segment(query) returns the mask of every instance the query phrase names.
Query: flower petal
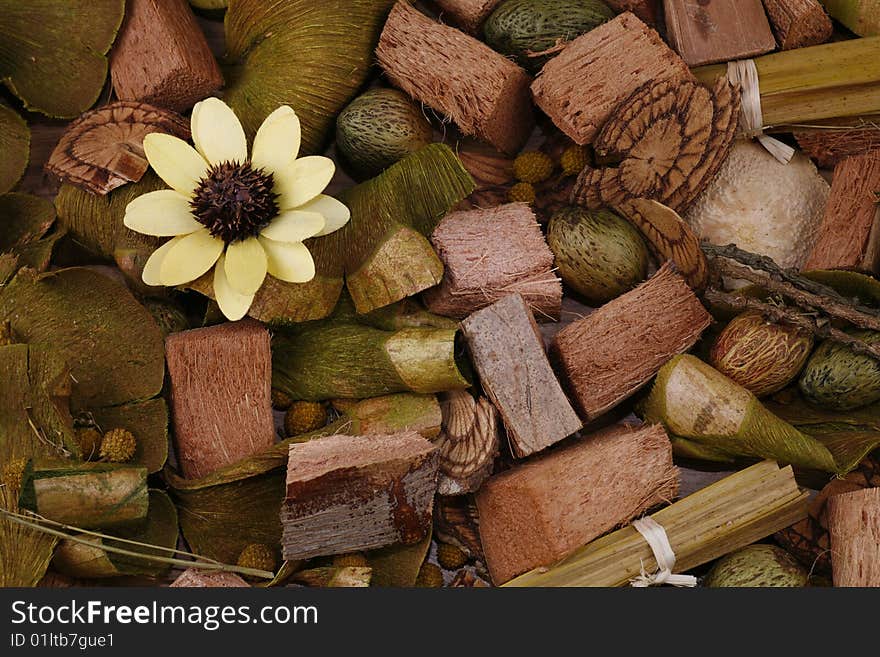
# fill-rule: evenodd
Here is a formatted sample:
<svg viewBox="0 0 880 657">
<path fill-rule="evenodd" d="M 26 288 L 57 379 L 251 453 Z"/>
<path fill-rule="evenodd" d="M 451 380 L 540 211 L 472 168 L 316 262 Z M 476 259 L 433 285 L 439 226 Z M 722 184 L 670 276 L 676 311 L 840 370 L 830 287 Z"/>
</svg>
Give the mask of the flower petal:
<svg viewBox="0 0 880 657">
<path fill-rule="evenodd" d="M 300 243 L 279 242 L 261 237 L 260 241 L 264 248 L 268 259 L 268 273 L 281 280 L 294 283 L 304 283 L 313 279 L 315 275 L 315 267 L 313 259 L 306 246 Z"/>
<path fill-rule="evenodd" d="M 345 204 L 330 196 L 320 194 L 314 199 L 296 209 L 297 211 L 321 213 L 325 220 L 324 228 L 314 236 L 316 237 L 327 235 L 343 227 L 350 219 L 350 210 Z"/>
<path fill-rule="evenodd" d="M 160 268 L 160 279 L 162 284 L 166 286 L 175 286 L 190 282 L 198 278 L 213 266 L 223 251 L 225 244 L 221 239 L 211 236 L 207 229 L 203 229 L 181 238 L 166 254 Z"/>
<path fill-rule="evenodd" d="M 299 152 L 301 140 L 301 128 L 300 121 L 293 109 L 285 105 L 277 109 L 267 117 L 258 130 L 253 143 L 251 161 L 253 166 L 264 169 L 269 172 L 284 170 L 295 160 Z"/>
<path fill-rule="evenodd" d="M 264 237 L 281 242 L 301 242 L 320 233 L 325 228 L 325 218 L 317 212 L 306 212 L 298 210 L 285 211 L 275 218 L 261 233 Z"/>
<path fill-rule="evenodd" d="M 169 236 L 186 235 L 205 227 L 195 219 L 190 210 L 188 199 L 174 190 L 159 190 L 139 196 L 127 205 L 124 218 L 124 225 L 130 229 L 146 235 L 159 236 Z"/>
<path fill-rule="evenodd" d="M 244 131 L 240 122 L 231 108 L 222 101 L 212 97 L 197 103 L 193 110 L 191 124 L 193 140 L 197 149 L 211 165 L 216 165 L 232 161 L 243 163 L 247 160 L 247 145 Z"/>
<path fill-rule="evenodd" d="M 150 286 L 162 286 L 160 275 L 161 264 L 167 254 L 183 237 L 177 237 L 168 241 L 152 253 L 145 264 L 142 274 L 142 279 L 144 283 Z"/>
<path fill-rule="evenodd" d="M 216 300 L 222 312 L 229 320 L 234 321 L 243 318 L 248 311 L 254 299 L 254 295 L 246 295 L 242 294 L 232 287 L 227 279 L 225 256 L 221 255 L 215 267 L 213 286 Z"/>
<path fill-rule="evenodd" d="M 174 136 L 161 133 L 151 133 L 143 139 L 143 148 L 150 165 L 163 181 L 176 191 L 188 198 L 192 196 L 193 191 L 201 179 L 205 177 L 209 165 L 200 154 L 188 144 L 182 140 Z"/>
<path fill-rule="evenodd" d="M 229 284 L 241 295 L 254 295 L 263 283 L 267 272 L 267 258 L 263 247 L 257 239 L 253 237 L 245 240 L 230 243 L 227 248 L 225 258 L 225 274 Z"/>
<path fill-rule="evenodd" d="M 285 210 L 296 208 L 312 200 L 324 190 L 332 179 L 335 172 L 335 164 L 331 159 L 321 156 L 311 156 L 298 159 L 284 169 L 275 171 L 275 192 L 281 196 L 278 201 L 280 207 Z"/>
</svg>

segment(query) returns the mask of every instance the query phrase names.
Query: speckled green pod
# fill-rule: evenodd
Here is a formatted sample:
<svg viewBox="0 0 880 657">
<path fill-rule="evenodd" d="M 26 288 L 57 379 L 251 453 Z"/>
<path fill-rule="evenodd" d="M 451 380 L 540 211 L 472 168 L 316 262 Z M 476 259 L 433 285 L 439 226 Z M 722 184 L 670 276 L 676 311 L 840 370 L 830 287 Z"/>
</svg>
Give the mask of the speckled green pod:
<svg viewBox="0 0 880 657">
<path fill-rule="evenodd" d="M 728 587 L 805 587 L 808 582 L 808 573 L 795 559 L 784 550 L 776 546 L 760 544 L 748 546 L 730 554 L 719 560 L 706 578 L 704 585 L 711 588 Z"/>
<path fill-rule="evenodd" d="M 559 210 L 551 219 L 548 229 L 548 243 L 555 256 L 560 276 L 567 285 L 594 305 L 600 305 L 624 293 L 645 279 L 647 271 L 648 251 L 641 234 L 630 223 L 608 210 L 590 211 L 575 206 Z"/>
<path fill-rule="evenodd" d="M 485 42 L 496 51 L 514 58 L 524 68 L 535 74 L 553 54 L 535 57 L 528 54 L 543 52 L 589 31 L 614 17 L 614 12 L 600 0 L 507 0 L 502 2 L 484 23 L 483 30 Z"/>
<path fill-rule="evenodd" d="M 812 355 L 800 377 L 799 384 L 800 390 L 810 402 L 823 407 L 836 410 L 851 410 L 880 400 L 880 361 L 869 356 L 859 355 L 844 345 L 826 340 Z M 851 336 L 870 344 L 880 344 L 880 332 L 866 331 L 856 331 Z"/>
<path fill-rule="evenodd" d="M 421 108 L 405 94 L 395 89 L 377 88 L 366 92 L 354 100 L 341 112 L 337 120 L 336 141 L 338 150 L 355 175 L 362 178 L 369 178 L 374 176 L 411 153 L 432 142 L 433 132 L 430 124 L 423 114 Z"/>
</svg>

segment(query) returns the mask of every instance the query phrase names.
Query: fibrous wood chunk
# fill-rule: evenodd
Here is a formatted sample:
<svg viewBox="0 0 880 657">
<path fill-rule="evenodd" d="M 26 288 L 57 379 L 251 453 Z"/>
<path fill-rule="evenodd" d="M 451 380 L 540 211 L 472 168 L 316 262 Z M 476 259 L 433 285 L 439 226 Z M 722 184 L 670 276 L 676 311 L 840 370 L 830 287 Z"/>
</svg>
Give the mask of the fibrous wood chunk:
<svg viewBox="0 0 880 657">
<path fill-rule="evenodd" d="M 521 294 L 538 318 L 556 319 L 559 315 L 562 298 L 562 283 L 553 272 L 554 258 L 532 210 L 525 203 L 514 203 L 491 208 L 451 213 L 442 220 L 433 233 L 431 240 L 445 266 L 443 282 L 422 295 L 427 307 L 434 313 L 459 318 L 489 305 L 502 297 L 515 292 Z"/>
<path fill-rule="evenodd" d="M 437 449 L 428 441 L 412 430 L 384 436 L 352 436 L 336 435 L 290 446 L 285 499 L 281 509 L 283 557 L 288 560 L 366 550 L 396 543 L 412 544 L 422 539 L 430 528 L 438 465 Z"/>
<path fill-rule="evenodd" d="M 603 306 L 586 317 L 571 324 L 557 334 L 552 347 L 552 355 L 558 360 L 570 391 L 584 418 L 593 420 L 629 397 L 649 381 L 670 358 L 691 348 L 711 322 L 711 317 L 679 274 L 667 263 L 650 279 L 638 287 Z"/>
<path fill-rule="evenodd" d="M 627 12 L 572 41 L 564 50 L 545 65 L 541 74 L 532 85 L 532 92 L 536 103 L 566 135 L 579 144 L 591 144 L 619 104 L 647 82 L 666 80 L 694 80 L 690 70 L 681 58 L 663 42 L 659 34 L 631 13 Z"/>
<path fill-rule="evenodd" d="M 833 23 L 818 0 L 763 0 L 766 11 L 775 33 L 780 49 L 785 50 L 821 44 L 829 40 L 833 32 Z"/>
<path fill-rule="evenodd" d="M 117 101 L 86 113 L 71 123 L 50 156 L 45 169 L 65 181 L 83 188 L 95 194 L 104 195 L 126 183 L 139 181 L 149 166 L 143 150 L 143 139 L 148 134 L 157 132 L 171 134 L 187 141 L 190 136 L 189 123 L 176 113 L 138 102 Z"/>
<path fill-rule="evenodd" d="M 705 64 L 748 58 L 775 50 L 776 43 L 761 0 L 715 0 L 700 2 L 689 0 L 664 0 L 667 34 L 671 44 L 689 66 L 699 66 Z"/>
<path fill-rule="evenodd" d="M 433 21 L 406 2 L 402 0 L 391 11 L 376 51 L 378 61 L 391 81 L 414 98 L 449 116 L 464 134 L 476 137 L 507 153 L 517 153 L 531 134 L 534 122 L 529 86 L 531 79 L 525 71 L 484 44 L 458 30 Z"/>
<path fill-rule="evenodd" d="M 177 111 L 187 110 L 197 102 L 217 91 L 223 84 L 223 79 L 218 65 L 186 0 L 127 0 L 124 22 L 111 53 L 110 70 L 114 90 L 119 100 L 142 101 Z"/>
<path fill-rule="evenodd" d="M 829 127 L 825 129 L 813 129 L 794 132 L 794 136 L 803 153 L 813 160 L 821 168 L 833 168 L 840 162 L 851 156 L 863 154 L 880 148 L 880 118 L 876 121 L 865 121 L 858 119 L 842 120 L 842 125 Z"/>
<path fill-rule="evenodd" d="M 828 502 L 828 525 L 830 534 L 831 556 L 834 586 L 839 587 L 880 587 L 880 488 L 868 488 L 860 491 L 845 493 L 831 497 Z"/>
<path fill-rule="evenodd" d="M 631 520 L 657 504 L 673 501 L 678 489 L 678 472 L 673 464 L 671 444 L 663 428 L 657 425 L 639 427 L 617 426 L 579 440 L 575 443 L 492 477 L 476 495 L 480 525 L 480 537 L 493 582 L 497 585 L 533 568 L 551 565 L 579 547 L 610 530 Z"/>
<path fill-rule="evenodd" d="M 548 361 L 533 317 L 520 294 L 512 294 L 471 315 L 462 322 L 462 329 L 483 387 L 503 418 L 514 456 L 523 457 L 541 450 L 567 437 L 580 429 L 582 425 L 564 393 Z"/>
<path fill-rule="evenodd" d="M 170 383 L 172 416 L 178 459 L 185 478 L 200 478 L 224 466 L 265 450 L 274 443 L 275 433 L 271 404 L 271 358 L 269 333 L 261 323 L 248 320 L 171 334 L 166 340 L 166 357 Z"/>
<path fill-rule="evenodd" d="M 462 29 L 473 34 L 477 32 L 485 20 L 499 4 L 502 0 L 435 0 L 435 2 L 442 11 L 441 20 L 450 17 L 454 23 Z"/>
<path fill-rule="evenodd" d="M 660 0 L 604 0 L 605 4 L 617 12 L 624 12 L 628 11 L 633 13 L 650 26 L 656 26 L 658 22 Z"/>
<path fill-rule="evenodd" d="M 207 571 L 190 568 L 179 575 L 169 587 L 217 588 L 249 587 L 250 585 L 237 574 L 227 572 Z"/>
<path fill-rule="evenodd" d="M 592 209 L 620 206 L 627 201 L 638 198 L 653 199 L 678 212 L 685 210 L 710 183 L 726 159 L 736 134 L 740 105 L 740 95 L 725 78 L 718 78 L 713 91 L 691 80 L 671 80 L 646 83 L 621 103 L 595 140 L 594 147 L 598 158 L 619 161 L 617 165 L 604 168 L 584 168 L 572 191 L 572 202 Z"/>
<path fill-rule="evenodd" d="M 844 160 L 835 169 L 830 194 L 817 241 L 805 265 L 804 269 L 852 269 L 868 273 L 880 273 L 880 199 L 877 194 L 880 190 L 880 149 Z"/>
</svg>

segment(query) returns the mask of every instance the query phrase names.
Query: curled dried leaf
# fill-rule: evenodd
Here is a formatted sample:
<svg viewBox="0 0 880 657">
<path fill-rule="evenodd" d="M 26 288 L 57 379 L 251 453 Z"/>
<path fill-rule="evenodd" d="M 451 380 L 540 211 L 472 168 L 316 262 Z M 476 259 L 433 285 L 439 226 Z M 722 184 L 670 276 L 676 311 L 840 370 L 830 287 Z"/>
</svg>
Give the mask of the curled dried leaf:
<svg viewBox="0 0 880 657">
<path fill-rule="evenodd" d="M 437 488 L 441 495 L 453 495 L 472 492 L 491 474 L 494 459 L 498 452 L 499 442 L 498 412 L 486 398 L 475 399 L 468 391 L 458 390 L 444 393 L 441 401 L 442 429 L 437 443 L 440 448 L 440 480 Z"/>
</svg>

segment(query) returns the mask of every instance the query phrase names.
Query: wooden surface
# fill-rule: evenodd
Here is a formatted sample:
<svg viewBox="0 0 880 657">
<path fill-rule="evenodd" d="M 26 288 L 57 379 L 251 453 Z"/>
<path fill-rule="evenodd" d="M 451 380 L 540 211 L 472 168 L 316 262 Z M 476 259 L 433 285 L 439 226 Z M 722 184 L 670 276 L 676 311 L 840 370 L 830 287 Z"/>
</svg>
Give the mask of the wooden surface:
<svg viewBox="0 0 880 657">
<path fill-rule="evenodd" d="M 477 33 L 482 24 L 501 2 L 501 0 L 434 0 L 441 11 L 440 16 L 444 21 L 453 23 L 463 30 L 473 34 Z"/>
<path fill-rule="evenodd" d="M 880 587 L 880 488 L 868 488 L 863 490 L 832 496 L 828 502 L 828 525 L 831 543 L 833 579 L 835 587 Z"/>
<path fill-rule="evenodd" d="M 831 38 L 833 31 L 833 23 L 818 0 L 763 0 L 766 11 L 769 18 L 781 50 L 805 47 L 824 43 Z"/>
</svg>

